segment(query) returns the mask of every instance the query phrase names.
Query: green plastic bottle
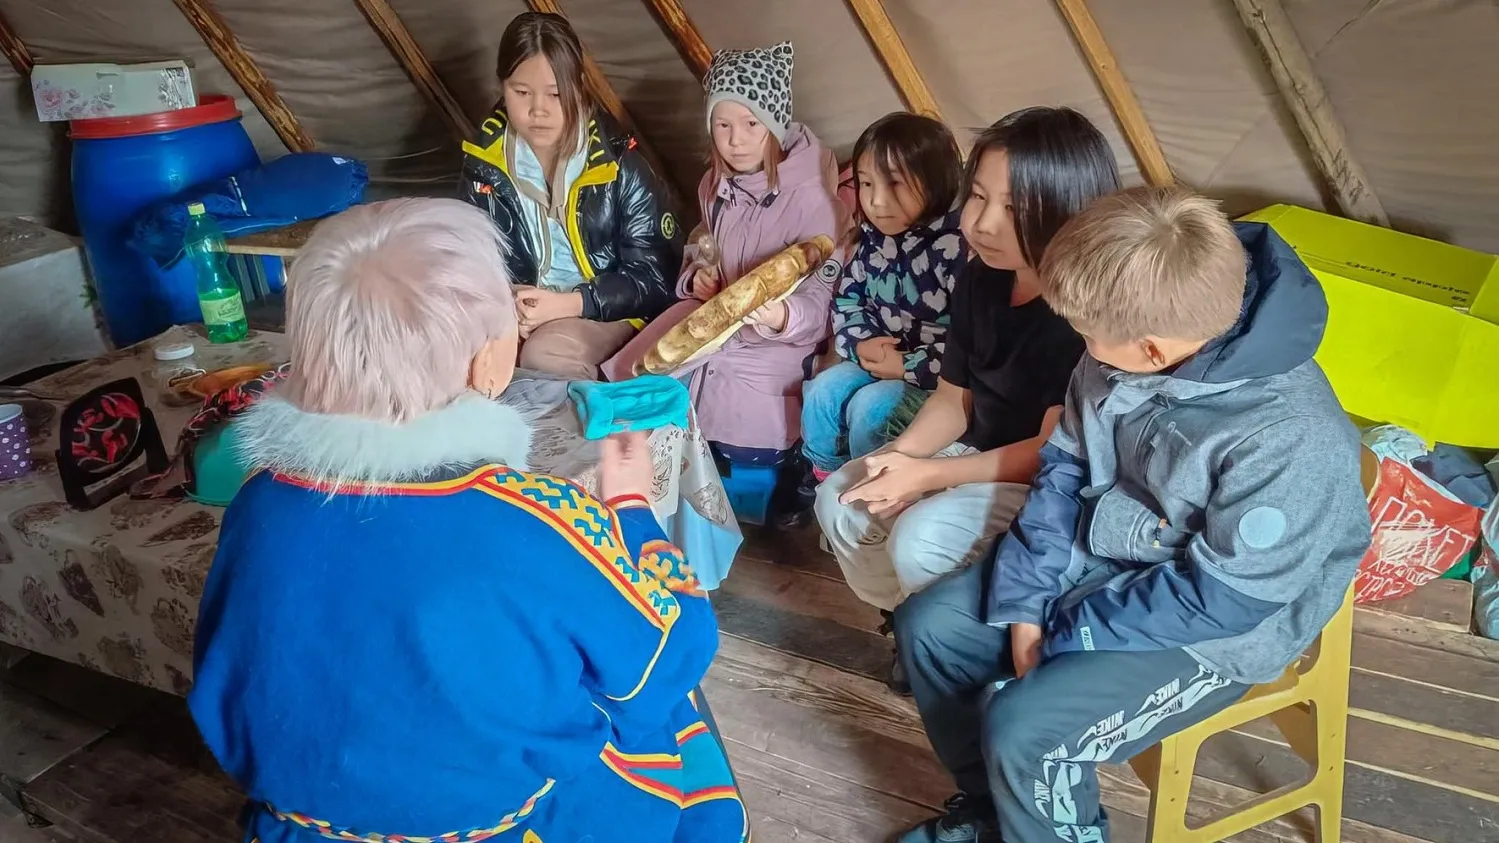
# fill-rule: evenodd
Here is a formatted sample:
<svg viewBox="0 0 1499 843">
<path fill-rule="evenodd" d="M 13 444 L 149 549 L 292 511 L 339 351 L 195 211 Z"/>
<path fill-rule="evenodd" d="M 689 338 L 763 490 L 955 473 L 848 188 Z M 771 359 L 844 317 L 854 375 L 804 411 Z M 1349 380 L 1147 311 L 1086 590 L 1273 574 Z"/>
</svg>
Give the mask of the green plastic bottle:
<svg viewBox="0 0 1499 843">
<path fill-rule="evenodd" d="M 248 324 L 239 285 L 229 272 L 225 260 L 225 240 L 222 232 L 200 202 L 188 205 L 189 218 L 185 246 L 187 256 L 195 269 L 198 298 L 209 340 L 214 343 L 229 343 L 243 340 L 248 332 Z"/>
</svg>

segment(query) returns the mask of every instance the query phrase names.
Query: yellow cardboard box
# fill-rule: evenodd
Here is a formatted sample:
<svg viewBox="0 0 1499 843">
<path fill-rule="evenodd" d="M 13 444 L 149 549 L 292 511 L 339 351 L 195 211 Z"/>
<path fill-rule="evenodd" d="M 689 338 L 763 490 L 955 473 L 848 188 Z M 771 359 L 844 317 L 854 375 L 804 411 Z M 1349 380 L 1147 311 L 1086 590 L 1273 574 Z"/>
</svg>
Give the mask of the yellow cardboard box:
<svg viewBox="0 0 1499 843">
<path fill-rule="evenodd" d="M 1294 247 L 1324 287 L 1330 310 L 1326 334 L 1317 356 L 1347 413 L 1366 419 L 1404 426 L 1427 440 L 1483 449 L 1499 448 L 1499 257 L 1288 205 L 1274 205 L 1242 218 L 1269 224 Z"/>
</svg>

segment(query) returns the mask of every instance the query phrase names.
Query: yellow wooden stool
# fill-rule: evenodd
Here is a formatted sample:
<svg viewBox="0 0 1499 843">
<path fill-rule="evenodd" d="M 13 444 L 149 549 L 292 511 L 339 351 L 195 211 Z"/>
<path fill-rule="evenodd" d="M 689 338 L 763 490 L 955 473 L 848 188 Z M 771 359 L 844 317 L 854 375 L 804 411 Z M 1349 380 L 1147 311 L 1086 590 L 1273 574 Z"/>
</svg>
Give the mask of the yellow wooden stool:
<svg viewBox="0 0 1499 843">
<path fill-rule="evenodd" d="M 1273 683 L 1256 686 L 1239 702 L 1204 721 L 1171 736 L 1129 761 L 1151 792 L 1147 840 L 1151 843 L 1215 843 L 1310 804 L 1317 806 L 1317 843 L 1340 843 L 1353 607 L 1351 593 L 1308 652 Z M 1186 813 L 1196 758 L 1203 742 L 1213 735 L 1265 716 L 1270 717 L 1292 749 L 1313 767 L 1309 777 L 1253 799 L 1233 813 L 1196 828 L 1187 826 Z"/>
<path fill-rule="evenodd" d="M 1316 843 L 1340 843 L 1354 594 L 1351 587 L 1342 605 L 1309 650 L 1276 681 L 1252 688 L 1241 701 L 1204 721 L 1171 736 L 1130 760 L 1132 767 L 1151 792 L 1146 834 L 1149 843 L 1215 843 L 1311 804 L 1317 808 Z M 1188 827 L 1185 817 L 1197 755 L 1203 743 L 1212 736 L 1267 715 L 1283 735 L 1288 745 L 1313 768 L 1308 777 L 1251 800 L 1236 811 L 1200 827 Z M 1362 448 L 1364 489 L 1370 494 L 1377 480 L 1379 463 L 1373 453 Z"/>
</svg>

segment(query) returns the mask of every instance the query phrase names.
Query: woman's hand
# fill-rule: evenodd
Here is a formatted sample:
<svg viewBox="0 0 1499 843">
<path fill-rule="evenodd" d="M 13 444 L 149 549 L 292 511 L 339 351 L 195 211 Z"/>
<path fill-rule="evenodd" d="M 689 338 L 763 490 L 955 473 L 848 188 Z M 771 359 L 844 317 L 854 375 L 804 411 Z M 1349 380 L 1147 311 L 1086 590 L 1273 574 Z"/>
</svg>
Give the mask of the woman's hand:
<svg viewBox="0 0 1499 843">
<path fill-rule="evenodd" d="M 879 516 L 892 516 L 898 514 L 926 493 L 940 487 L 936 460 L 914 458 L 892 450 L 863 458 L 866 478 L 844 492 L 838 501 L 845 505 L 860 501 L 865 502 L 870 513 Z"/>
<path fill-rule="evenodd" d="M 762 326 L 774 333 L 779 333 L 785 329 L 789 316 L 789 308 L 784 301 L 770 301 L 753 310 L 745 319 L 749 324 Z"/>
<path fill-rule="evenodd" d="M 1038 625 L 1030 623 L 1013 623 L 1010 629 L 1013 660 L 1017 679 L 1022 677 L 1040 663 L 1040 654 L 1043 636 L 1042 628 Z"/>
<path fill-rule="evenodd" d="M 654 474 L 654 466 L 647 433 L 643 431 L 629 431 L 610 435 L 601 442 L 600 480 L 599 485 L 601 496 L 606 503 L 622 497 L 638 496 L 640 500 L 633 505 L 648 505 Z"/>
<path fill-rule="evenodd" d="M 578 292 L 559 292 L 532 287 L 523 289 L 516 294 L 517 311 L 521 335 L 526 338 L 538 327 L 549 322 L 564 318 L 581 316 L 583 304 L 582 295 Z"/>
<path fill-rule="evenodd" d="M 720 270 L 715 266 L 705 266 L 697 269 L 693 274 L 690 284 L 690 292 L 694 298 L 705 302 L 712 298 L 721 288 Z"/>
</svg>

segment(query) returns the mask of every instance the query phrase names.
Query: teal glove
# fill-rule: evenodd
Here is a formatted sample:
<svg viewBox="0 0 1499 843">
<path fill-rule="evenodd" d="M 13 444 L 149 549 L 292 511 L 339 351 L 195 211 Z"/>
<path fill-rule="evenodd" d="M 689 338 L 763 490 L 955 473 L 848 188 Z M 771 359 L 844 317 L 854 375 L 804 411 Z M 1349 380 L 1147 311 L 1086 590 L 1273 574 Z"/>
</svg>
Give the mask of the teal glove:
<svg viewBox="0 0 1499 843">
<path fill-rule="evenodd" d="M 568 394 L 573 401 L 586 438 L 592 440 L 602 439 L 613 433 L 635 430 L 651 430 L 671 425 L 687 428 L 691 401 L 686 386 L 674 378 L 663 375 L 642 375 L 626 381 L 611 383 L 576 381 L 569 385 Z"/>
</svg>

